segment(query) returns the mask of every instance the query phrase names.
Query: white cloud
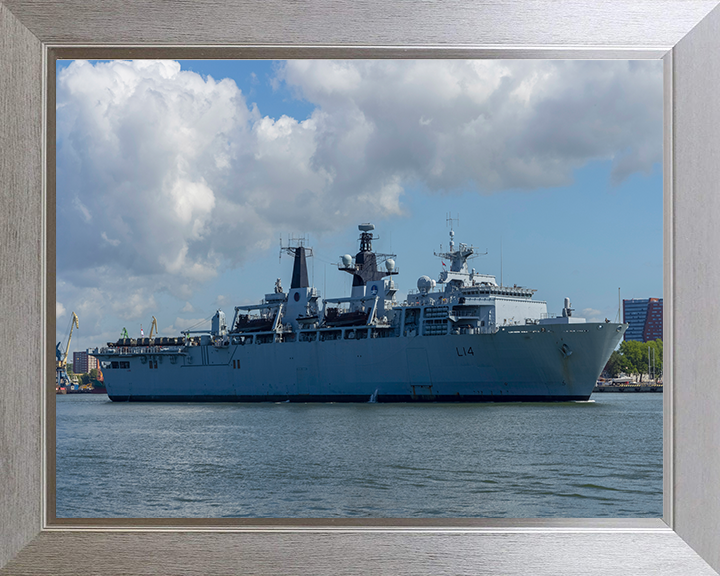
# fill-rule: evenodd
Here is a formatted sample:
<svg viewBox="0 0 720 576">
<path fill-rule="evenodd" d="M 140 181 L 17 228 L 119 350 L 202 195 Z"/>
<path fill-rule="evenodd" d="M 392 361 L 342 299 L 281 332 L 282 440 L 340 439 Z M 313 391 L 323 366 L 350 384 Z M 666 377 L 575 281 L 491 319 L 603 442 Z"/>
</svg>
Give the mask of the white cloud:
<svg viewBox="0 0 720 576">
<path fill-rule="evenodd" d="M 590 308 L 583 308 L 579 316 L 585 318 L 589 322 L 602 322 L 605 320 L 606 316 L 603 315 L 602 311 L 596 309 Z"/>
<path fill-rule="evenodd" d="M 101 238 L 104 240 L 108 243 L 113 246 L 117 246 L 120 244 L 120 240 L 116 239 L 112 239 L 108 238 L 106 233 L 102 231 Z"/>
<path fill-rule="evenodd" d="M 56 319 L 58 319 L 65 315 L 66 310 L 64 306 L 58 300 L 56 303 Z"/>
<path fill-rule="evenodd" d="M 339 69 L 335 62 L 316 60 L 307 62 L 289 61 L 282 67 L 282 78 L 307 100 L 319 104 L 323 121 L 314 162 L 356 189 L 380 189 L 395 176 L 401 176 L 403 184 L 416 179 L 432 190 L 451 190 L 471 184 L 484 194 L 509 188 L 531 189 L 566 184 L 572 180 L 572 171 L 591 160 L 612 160 L 615 184 L 636 171 L 646 171 L 662 157 L 662 66 L 656 62 L 511 61 L 350 61 Z M 354 155 L 338 152 L 338 143 L 362 126 L 364 138 L 353 140 Z"/>
<path fill-rule="evenodd" d="M 88 223 L 93 219 L 89 211 L 80 201 L 76 196 L 72 201 L 73 206 L 80 214 L 85 223 Z"/>
</svg>

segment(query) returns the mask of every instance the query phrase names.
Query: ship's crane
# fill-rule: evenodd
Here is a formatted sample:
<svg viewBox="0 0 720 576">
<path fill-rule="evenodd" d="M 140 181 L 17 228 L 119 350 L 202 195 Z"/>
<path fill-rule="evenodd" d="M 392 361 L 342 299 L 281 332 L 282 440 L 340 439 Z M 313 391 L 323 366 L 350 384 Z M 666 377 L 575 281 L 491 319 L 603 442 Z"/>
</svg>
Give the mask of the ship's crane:
<svg viewBox="0 0 720 576">
<path fill-rule="evenodd" d="M 73 312 L 68 338 L 64 352 L 60 350 L 61 342 L 58 342 L 56 346 L 56 358 L 57 362 L 56 369 L 56 384 L 61 386 L 70 381 L 69 377 L 66 370 L 67 358 L 69 351 L 70 344 L 74 328 L 79 328 L 78 318 L 75 312 Z"/>
</svg>

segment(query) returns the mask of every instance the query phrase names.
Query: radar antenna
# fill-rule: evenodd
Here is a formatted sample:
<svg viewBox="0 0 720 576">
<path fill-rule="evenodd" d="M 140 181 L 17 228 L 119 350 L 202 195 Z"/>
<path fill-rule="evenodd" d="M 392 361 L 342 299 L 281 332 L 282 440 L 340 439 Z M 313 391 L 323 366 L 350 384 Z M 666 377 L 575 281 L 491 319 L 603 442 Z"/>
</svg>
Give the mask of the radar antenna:
<svg viewBox="0 0 720 576">
<path fill-rule="evenodd" d="M 480 255 L 486 255 L 487 251 L 483 253 L 477 252 L 475 246 L 460 243 L 458 250 L 455 250 L 454 233 L 454 223 L 459 224 L 459 217 L 453 218 L 450 213 L 446 213 L 446 222 L 450 229 L 449 236 L 450 234 L 449 251 L 443 253 L 441 244 L 440 252 L 435 252 L 434 255 L 451 261 L 451 271 L 463 271 L 467 272 L 466 260 L 475 258 Z"/>
<path fill-rule="evenodd" d="M 454 232 L 453 221 L 459 225 L 459 213 L 456 218 L 452 218 L 451 213 L 446 213 L 446 223 L 450 228 L 450 252 L 453 252 L 454 246 Z"/>
<path fill-rule="evenodd" d="M 306 259 L 307 256 L 313 257 L 313 249 L 305 246 L 308 240 L 305 235 L 302 236 L 288 236 L 288 246 L 282 246 L 282 238 L 280 242 L 280 258 L 284 252 L 294 257 L 294 261 L 291 288 L 309 287 Z"/>
<path fill-rule="evenodd" d="M 313 249 L 310 247 L 306 247 L 306 245 L 309 241 L 308 237 L 305 235 L 298 236 L 288 235 L 288 244 L 283 247 L 282 236 L 280 239 L 280 259 L 283 253 L 293 256 L 295 255 L 299 247 L 303 247 L 306 256 L 313 257 Z"/>
<path fill-rule="evenodd" d="M 279 243 L 280 247 L 279 254 L 279 261 L 281 261 L 282 254 L 285 253 L 294 256 L 298 247 L 304 247 L 306 256 L 313 257 L 313 251 L 311 247 L 305 247 L 309 240 L 309 239 L 305 234 L 298 236 L 292 235 L 288 235 L 288 244 L 285 246 L 283 245 L 282 236 L 280 236 Z"/>
</svg>

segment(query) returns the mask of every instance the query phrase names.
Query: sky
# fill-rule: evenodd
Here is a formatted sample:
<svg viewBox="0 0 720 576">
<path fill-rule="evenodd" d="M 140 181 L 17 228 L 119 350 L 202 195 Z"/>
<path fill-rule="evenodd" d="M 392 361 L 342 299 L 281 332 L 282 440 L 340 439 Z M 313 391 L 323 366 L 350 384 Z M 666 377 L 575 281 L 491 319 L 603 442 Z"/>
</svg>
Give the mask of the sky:
<svg viewBox="0 0 720 576">
<path fill-rule="evenodd" d="M 376 251 L 396 254 L 398 297 L 403 298 L 423 274 L 437 279 L 442 263 L 432 252 L 448 249 L 448 214 L 454 219 L 455 241 L 475 246 L 479 255 L 468 265 L 505 283 L 536 289 L 535 299 L 548 302 L 548 312 L 560 313 L 564 297 L 570 297 L 575 314 L 594 321 L 617 318 L 619 288 L 622 298 L 662 297 L 662 63 L 658 61 L 429 60 L 183 61 L 58 61 L 56 100 L 57 191 L 56 340 L 66 345 L 73 310 L 79 318 L 69 353 L 117 340 L 125 327 L 132 338 L 148 332 L 154 315 L 161 335 L 178 336 L 181 330 L 205 328 L 218 308 L 232 319 L 234 306 L 259 302 L 279 278 L 289 288 L 293 260 L 279 251 L 291 236 L 304 236 L 314 255 L 308 262 L 311 281 L 328 298 L 350 295 L 351 276 L 336 269 L 342 255 L 357 253 L 360 222 L 374 223 Z"/>
</svg>

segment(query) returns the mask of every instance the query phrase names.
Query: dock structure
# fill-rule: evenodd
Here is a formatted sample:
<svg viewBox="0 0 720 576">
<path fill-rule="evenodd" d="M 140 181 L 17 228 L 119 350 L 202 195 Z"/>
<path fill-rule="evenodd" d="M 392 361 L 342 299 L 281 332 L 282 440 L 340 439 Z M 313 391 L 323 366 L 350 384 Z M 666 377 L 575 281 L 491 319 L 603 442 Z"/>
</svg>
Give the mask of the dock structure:
<svg viewBox="0 0 720 576">
<path fill-rule="evenodd" d="M 629 381 L 613 382 L 614 381 L 606 382 L 599 381 L 594 388 L 592 392 L 597 393 L 612 392 L 621 393 L 648 392 L 663 393 L 663 383 L 661 382 L 651 381 L 646 383 Z"/>
</svg>

